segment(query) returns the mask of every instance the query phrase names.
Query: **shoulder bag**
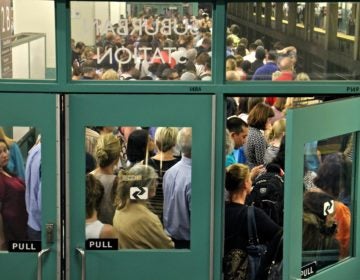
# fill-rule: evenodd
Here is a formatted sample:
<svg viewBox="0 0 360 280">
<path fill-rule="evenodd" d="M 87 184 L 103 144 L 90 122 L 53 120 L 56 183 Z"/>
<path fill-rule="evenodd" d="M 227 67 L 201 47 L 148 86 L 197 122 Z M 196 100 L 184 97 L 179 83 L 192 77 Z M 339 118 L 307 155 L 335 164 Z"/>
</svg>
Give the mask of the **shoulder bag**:
<svg viewBox="0 0 360 280">
<path fill-rule="evenodd" d="M 265 258 L 267 251 L 267 246 L 259 243 L 256 226 L 254 210 L 254 206 L 248 206 L 247 212 L 248 226 L 249 245 L 247 246 L 248 260 L 248 280 L 258 280 L 258 274 L 262 274 L 259 270 L 261 266 L 263 258 Z"/>
</svg>

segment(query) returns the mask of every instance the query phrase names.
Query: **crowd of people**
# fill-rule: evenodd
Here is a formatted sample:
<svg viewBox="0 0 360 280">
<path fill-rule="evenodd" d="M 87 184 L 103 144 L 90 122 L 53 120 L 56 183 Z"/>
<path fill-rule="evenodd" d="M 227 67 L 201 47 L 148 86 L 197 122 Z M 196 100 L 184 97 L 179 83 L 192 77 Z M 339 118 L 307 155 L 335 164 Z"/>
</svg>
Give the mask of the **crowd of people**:
<svg viewBox="0 0 360 280">
<path fill-rule="evenodd" d="M 86 238 L 117 238 L 119 249 L 191 248 L 191 196 L 192 130 L 188 127 L 86 127 L 85 135 L 86 159 L 86 223 L 85 230 Z M 286 111 L 302 102 L 300 97 L 227 97 L 225 177 L 224 188 L 225 196 L 225 219 L 224 256 L 238 249 L 246 249 L 248 237 L 246 208 L 248 204 L 247 198 L 253 193 L 253 183 L 265 173 L 274 173 L 279 177 L 286 177 L 285 162 Z M 351 198 L 353 135 L 344 135 L 338 149 L 333 151 L 321 150 L 319 141 L 308 142 L 304 147 L 304 184 L 296 187 L 303 188 L 303 251 L 321 250 L 332 250 L 336 252 L 335 262 L 351 255 Z M 10 138 L 0 128 L 0 245 L 2 250 L 6 250 L 8 240 L 41 240 L 41 140 L 31 148 L 24 163 L 16 142 Z M 273 237 L 282 235 L 283 219 L 273 220 L 264 209 L 255 208 L 255 216 L 260 242 L 268 245 L 269 260 L 273 257 L 271 249 L 282 239 Z M 230 272 L 224 271 L 225 279 L 233 279 Z M 266 274 L 264 263 L 262 274 Z"/>
<path fill-rule="evenodd" d="M 101 238 L 105 236 L 118 239 L 118 245 L 120 249 L 137 249 L 190 248 L 191 184 L 191 165 L 192 129 L 187 127 L 180 128 L 174 127 L 153 127 L 149 128 L 135 127 L 87 127 L 86 132 L 86 213 L 86 238 Z"/>
<path fill-rule="evenodd" d="M 200 10 L 198 16 L 186 15 L 182 17 L 178 14 L 174 14 L 170 17 L 144 14 L 127 18 L 115 24 L 103 34 L 99 32 L 93 45 L 86 45 L 82 42 L 77 42 L 72 38 L 72 79 L 77 80 L 198 80 L 208 81 L 212 79 L 211 59 L 212 55 L 212 21 L 208 13 Z M 288 81 L 293 80 L 305 81 L 310 79 L 306 73 L 297 73 L 297 52 L 296 47 L 279 42 L 266 46 L 261 38 L 251 41 L 241 31 L 239 25 L 233 24 L 227 28 L 225 57 L 226 57 L 226 81 L 261 80 Z"/>
<path fill-rule="evenodd" d="M 286 176 L 285 161 L 286 110 L 295 106 L 305 106 L 301 102 L 301 98 L 287 97 L 270 97 L 266 98 L 258 97 L 241 97 L 227 97 L 226 144 L 227 153 L 226 157 L 225 204 L 225 230 L 224 255 L 227 260 L 239 250 L 245 251 L 249 241 L 246 210 L 248 202 L 247 198 L 253 194 L 254 186 L 252 182 L 273 176 Z M 306 143 L 304 149 L 304 186 L 296 186 L 304 190 L 303 205 L 304 209 L 303 222 L 303 240 L 302 244 L 303 252 L 317 251 L 318 260 L 318 266 L 327 265 L 320 257 L 323 250 L 334 250 L 332 263 L 350 256 L 351 223 L 351 210 L 352 151 L 353 149 L 352 136 L 346 134 L 341 140 L 338 148 L 332 151 L 321 149 L 318 141 Z M 274 258 L 274 248 L 277 248 L 282 239 L 273 237 L 279 236 L 278 232 L 282 232 L 283 219 L 275 220 L 259 205 L 255 212 L 256 224 L 258 230 L 260 243 L 265 244 L 270 248 L 260 271 L 257 279 L 266 279 L 267 269 Z M 234 266 L 228 265 L 224 273 L 224 279 L 245 279 L 238 276 L 243 274 L 244 266 L 239 266 L 237 272 Z M 283 196 L 276 196 L 273 202 L 283 206 Z M 276 174 L 266 177 L 260 177 L 271 172 Z M 263 195 L 267 194 L 263 188 Z"/>
<path fill-rule="evenodd" d="M 82 42 L 76 42 L 72 39 L 72 59 L 73 79 L 125 80 L 211 80 L 211 39 L 212 23 L 208 13 L 199 10 L 198 16 L 188 15 L 181 17 L 177 14 L 170 16 L 144 14 L 140 16 L 123 19 L 123 25 L 114 24 L 112 30 L 108 30 L 105 34 L 98 34 L 96 40 L 93 45 L 87 46 Z"/>
</svg>

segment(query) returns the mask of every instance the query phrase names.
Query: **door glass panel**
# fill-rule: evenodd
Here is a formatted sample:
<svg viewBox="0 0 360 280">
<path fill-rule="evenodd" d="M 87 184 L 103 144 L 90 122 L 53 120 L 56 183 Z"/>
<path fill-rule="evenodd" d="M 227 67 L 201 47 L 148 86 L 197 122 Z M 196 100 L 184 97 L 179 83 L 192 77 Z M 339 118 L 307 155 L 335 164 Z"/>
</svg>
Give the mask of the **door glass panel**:
<svg viewBox="0 0 360 280">
<path fill-rule="evenodd" d="M 22 0 L 0 0 L 0 42 L 1 58 L 0 65 L 1 69 L 0 74 L 0 79 L 55 79 L 56 75 L 55 20 L 54 1 L 30 0 L 32 1 Z"/>
<path fill-rule="evenodd" d="M 330 96 L 306 97 L 263 97 L 227 96 L 226 101 L 226 155 L 225 159 L 226 175 L 224 192 L 225 202 L 225 227 L 224 254 L 225 260 L 231 260 L 230 256 L 236 255 L 236 250 L 244 250 L 247 243 L 247 230 L 238 232 L 238 225 L 246 224 L 242 218 L 235 219 L 236 208 L 241 212 L 241 204 L 252 205 L 263 210 L 268 216 L 266 220 L 270 220 L 279 226 L 283 226 L 284 182 L 287 172 L 285 168 L 285 158 L 293 156 L 285 153 L 287 112 L 291 108 L 304 107 L 314 105 L 318 105 L 334 98 Z M 313 141 L 306 144 L 304 148 L 304 185 L 303 248 L 302 264 L 304 276 L 308 276 L 310 270 L 314 272 L 344 259 L 352 255 L 352 222 L 351 215 L 353 211 L 352 162 L 354 150 L 355 134 L 347 134 L 331 138 Z M 264 235 L 259 242 L 270 242 L 271 246 L 282 243 L 272 234 L 270 241 Z M 228 277 L 235 272 L 229 261 L 224 272 Z M 265 223 L 257 228 L 268 231 L 274 230 L 269 223 Z M 246 191 L 246 181 L 248 176 L 251 180 L 252 191 Z M 239 194 L 245 194 L 246 198 L 243 202 L 237 200 Z M 275 256 L 273 260 L 280 261 L 281 257 Z M 251 173 L 245 172 L 249 167 Z"/>
<path fill-rule="evenodd" d="M 355 63 L 360 68 L 355 31 L 356 22 L 359 22 L 358 8 L 359 2 L 335 2 L 331 3 L 321 2 L 230 2 L 227 7 L 226 64 L 226 81 L 264 80 L 273 81 L 291 81 L 328 80 L 359 80 L 360 76 L 351 65 Z"/>
<path fill-rule="evenodd" d="M 39 245 L 41 240 L 41 150 L 40 137 L 36 128 L 32 127 L 0 127 L 0 230 L 0 242 L 1 250 L 21 251 L 25 251 L 33 249 Z M 29 243 L 25 245 L 26 241 L 38 241 L 36 246 Z"/>
<path fill-rule="evenodd" d="M 211 80 L 212 5 L 204 3 L 174 2 L 145 2 L 117 1 L 111 2 L 89 1 L 85 2 L 71 1 L 72 70 L 72 80 L 154 80 L 158 81 L 165 80 L 177 81 L 206 80 Z"/>
<path fill-rule="evenodd" d="M 306 143 L 304 147 L 304 179 L 303 222 L 303 266 L 316 261 L 316 268 L 320 269 L 342 260 L 351 255 L 351 238 L 353 197 L 352 184 L 353 172 L 352 165 L 354 138 L 356 134 L 348 134 L 321 140 L 317 140 Z M 308 273 L 305 269 L 303 272 Z"/>
<path fill-rule="evenodd" d="M 86 161 L 86 240 L 88 249 L 95 249 L 107 244 L 95 239 L 112 239 L 113 249 L 168 249 L 177 248 L 190 249 L 191 158 L 192 130 L 188 127 L 124 127 L 104 126 L 102 127 L 86 127 L 85 131 Z"/>
</svg>

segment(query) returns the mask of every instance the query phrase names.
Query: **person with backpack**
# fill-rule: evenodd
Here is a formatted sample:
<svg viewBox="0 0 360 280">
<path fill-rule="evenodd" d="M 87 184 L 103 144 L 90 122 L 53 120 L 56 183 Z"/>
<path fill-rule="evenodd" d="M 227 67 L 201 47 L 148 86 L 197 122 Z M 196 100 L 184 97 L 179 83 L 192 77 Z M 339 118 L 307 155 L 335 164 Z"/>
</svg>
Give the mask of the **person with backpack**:
<svg viewBox="0 0 360 280">
<path fill-rule="evenodd" d="M 252 185 L 252 189 L 246 200 L 246 205 L 253 205 L 262 209 L 276 224 L 283 226 L 284 197 L 284 180 L 283 176 L 284 174 L 280 166 L 276 164 L 271 164 L 266 165 L 266 171 L 262 173 L 254 179 Z"/>
<path fill-rule="evenodd" d="M 225 231 L 224 254 L 224 280 L 237 280 L 248 279 L 247 253 L 246 248 L 249 244 L 247 209 L 248 207 L 245 203 L 246 198 L 250 193 L 252 186 L 250 171 L 246 165 L 242 164 L 234 164 L 226 168 L 226 174 L 225 187 L 229 194 L 229 200 L 225 205 Z M 282 228 L 278 225 L 261 209 L 255 207 L 254 212 L 256 228 L 260 244 L 264 244 L 269 245 L 268 248 L 273 248 L 274 244 L 278 244 Z M 274 251 L 268 249 L 268 253 L 256 274 L 256 280 L 266 279 L 266 268 Z"/>
</svg>

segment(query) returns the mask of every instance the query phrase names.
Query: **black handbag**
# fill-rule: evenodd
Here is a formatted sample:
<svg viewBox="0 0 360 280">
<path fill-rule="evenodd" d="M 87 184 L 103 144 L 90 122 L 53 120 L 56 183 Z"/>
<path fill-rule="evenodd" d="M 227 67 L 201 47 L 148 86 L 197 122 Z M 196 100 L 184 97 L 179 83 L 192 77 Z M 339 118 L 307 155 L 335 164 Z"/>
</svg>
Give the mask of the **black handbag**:
<svg viewBox="0 0 360 280">
<path fill-rule="evenodd" d="M 283 262 L 283 260 L 277 261 L 278 255 L 280 251 L 281 246 L 283 241 L 283 237 L 281 235 L 281 239 L 280 239 L 278 244 L 277 245 L 273 259 L 269 267 L 268 272 L 267 280 L 282 280 Z"/>
<path fill-rule="evenodd" d="M 247 213 L 248 225 L 249 245 L 247 246 L 248 260 L 248 280 L 257 280 L 259 275 L 263 274 L 259 271 L 263 260 L 267 252 L 267 246 L 259 243 L 259 239 L 258 238 L 256 225 L 254 211 L 254 206 L 248 206 Z"/>
</svg>

